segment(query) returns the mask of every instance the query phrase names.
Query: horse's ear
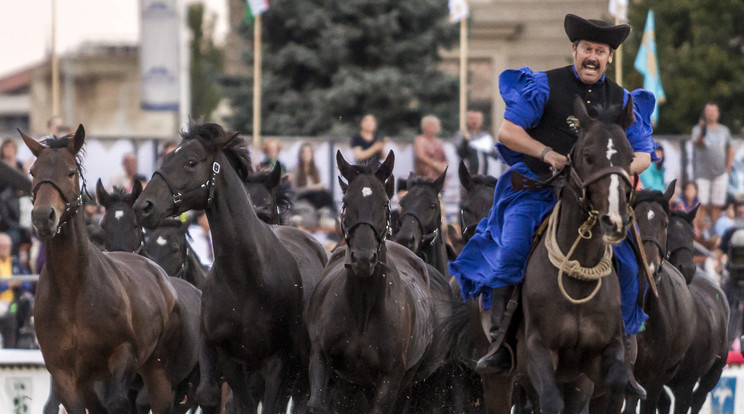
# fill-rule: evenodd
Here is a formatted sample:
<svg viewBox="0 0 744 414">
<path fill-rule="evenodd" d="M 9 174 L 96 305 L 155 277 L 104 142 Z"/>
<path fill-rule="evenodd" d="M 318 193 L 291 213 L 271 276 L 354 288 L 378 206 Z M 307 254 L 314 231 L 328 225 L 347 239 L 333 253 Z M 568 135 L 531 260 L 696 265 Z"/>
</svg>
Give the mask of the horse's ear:
<svg viewBox="0 0 744 414">
<path fill-rule="evenodd" d="M 352 168 L 350 164 L 345 160 L 340 150 L 337 150 L 336 158 L 337 164 L 339 171 L 344 178 L 348 181 L 352 174 Z"/>
<path fill-rule="evenodd" d="M 83 145 L 85 140 L 85 131 L 83 125 L 80 123 L 74 135 L 72 152 L 76 155 L 79 152 Z"/>
<path fill-rule="evenodd" d="M 105 189 L 100 178 L 97 180 L 96 187 L 96 193 L 98 201 L 98 203 L 102 206 L 107 207 L 108 205 L 110 195 L 109 194 Z"/>
<path fill-rule="evenodd" d="M 670 202 L 674 194 L 676 186 L 676 178 L 669 183 L 664 193 L 664 198 L 668 201 L 666 202 Z"/>
<path fill-rule="evenodd" d="M 23 133 L 20 129 L 17 129 L 21 136 L 25 144 L 33 154 L 34 156 L 38 157 L 39 154 L 44 147 L 41 143 Z"/>
<path fill-rule="evenodd" d="M 385 190 L 389 199 L 392 199 L 395 192 L 395 179 L 393 175 L 391 175 L 385 182 Z"/>
<path fill-rule="evenodd" d="M 415 176 L 413 172 L 410 172 L 406 183 L 406 189 L 409 189 L 413 186 L 414 182 Z"/>
<path fill-rule="evenodd" d="M 689 222 L 692 223 L 694 220 L 697 214 L 700 204 L 697 204 L 693 209 L 688 212 L 687 213 L 686 217 Z"/>
<path fill-rule="evenodd" d="M 341 188 L 343 193 L 347 193 L 346 192 L 348 188 L 348 183 L 344 182 L 343 178 L 340 176 L 338 176 L 338 179 L 340 187 Z"/>
<path fill-rule="evenodd" d="M 446 177 L 447 172 L 448 170 L 448 166 L 446 166 L 444 171 L 442 173 L 434 182 L 435 189 L 437 190 L 437 193 L 440 193 L 442 191 Z"/>
<path fill-rule="evenodd" d="M 473 183 L 471 175 L 464 161 L 465 160 L 461 160 L 458 167 L 458 174 L 461 185 L 468 191 L 470 191 Z"/>
<path fill-rule="evenodd" d="M 379 179 L 384 182 L 390 177 L 392 176 L 393 169 L 395 160 L 394 151 L 390 150 L 385 160 L 375 172 L 375 176 Z"/>
<path fill-rule="evenodd" d="M 133 185 L 132 193 L 131 194 L 130 199 L 132 204 L 134 203 L 142 192 L 143 190 L 143 186 L 140 180 L 136 179 L 135 178 Z M 99 181 L 100 183 L 100 178 Z"/>
<path fill-rule="evenodd" d="M 268 188 L 276 188 L 279 184 L 281 182 L 282 176 L 282 170 L 280 162 L 276 162 L 274 168 L 271 173 L 269 177 L 268 186 Z"/>
<path fill-rule="evenodd" d="M 579 121 L 579 125 L 584 128 L 589 125 L 592 119 L 588 113 L 583 101 L 581 97 L 577 95 L 574 100 L 573 108 L 574 110 L 574 115 Z"/>
<path fill-rule="evenodd" d="M 621 125 L 624 130 L 631 126 L 635 121 L 634 110 L 634 106 L 632 96 L 629 96 L 625 107 L 623 110 L 619 120 L 618 119 L 618 124 Z"/>
</svg>

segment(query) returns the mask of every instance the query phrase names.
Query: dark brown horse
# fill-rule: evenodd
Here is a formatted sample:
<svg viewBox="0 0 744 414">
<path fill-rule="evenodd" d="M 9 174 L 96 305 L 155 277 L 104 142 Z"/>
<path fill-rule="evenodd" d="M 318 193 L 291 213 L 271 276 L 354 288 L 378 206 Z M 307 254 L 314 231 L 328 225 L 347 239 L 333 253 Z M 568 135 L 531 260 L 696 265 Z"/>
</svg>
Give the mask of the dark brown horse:
<svg viewBox="0 0 744 414">
<path fill-rule="evenodd" d="M 32 169 L 34 206 L 32 214 L 32 222 L 38 236 L 45 242 L 48 259 L 41 273 L 36 292 L 34 315 L 38 339 L 46 365 L 52 376 L 56 392 L 70 414 L 99 413 L 125 413 L 129 411 L 128 388 L 137 373 L 141 376 L 149 393 L 153 413 L 170 413 L 173 405 L 173 390 L 176 384 L 190 375 L 197 350 L 195 337 L 187 335 L 190 328 L 198 328 L 198 318 L 191 320 L 192 311 L 198 312 L 198 290 L 179 291 L 159 267 L 145 257 L 123 252 L 103 253 L 89 242 L 81 213 L 77 214 L 81 205 L 79 153 L 84 143 L 85 133 L 81 124 L 74 135 L 50 139 L 43 145 L 22 133 L 22 138 L 37 159 Z M 186 303 L 190 298 L 196 303 Z"/>
<path fill-rule="evenodd" d="M 142 183 L 138 180 L 134 180 L 132 192 L 128 194 L 123 187 L 114 187 L 113 192 L 107 192 L 99 178 L 96 185 L 96 194 L 99 202 L 106 210 L 101 222 L 104 233 L 104 248 L 108 251 L 140 252 L 144 244 L 145 238 L 143 229 L 137 224 L 136 217 L 132 208 L 134 202 L 142 191 Z"/>
<path fill-rule="evenodd" d="M 247 177 L 245 183 L 251 202 L 259 218 L 269 224 L 286 224 L 290 221 L 288 215 L 292 208 L 292 204 L 288 184 L 282 182 L 282 166 L 277 162 L 273 170 L 268 172 L 264 171 L 258 171 L 251 174 Z"/>
<path fill-rule="evenodd" d="M 694 239 L 693 220 L 697 212 L 697 208 L 690 212 L 672 211 L 669 220 L 667 247 L 669 261 L 681 271 L 687 280 L 691 280 L 689 288 L 694 300 L 695 330 L 694 338 L 673 378 L 666 383 L 674 393 L 675 399 L 674 413 L 678 414 L 687 413 L 689 409 L 694 414 L 699 412 L 708 395 L 716 385 L 726 364 L 728 349 L 728 328 L 729 308 L 727 299 L 722 290 L 706 276 L 704 271 L 698 268 L 693 261 L 693 243 Z M 658 404 L 659 413 L 665 414 L 669 412 L 670 401 L 664 393 Z"/>
<path fill-rule="evenodd" d="M 476 228 L 482 219 L 487 217 L 492 206 L 495 188 L 498 179 L 494 177 L 485 175 L 471 175 L 463 160 L 461 161 L 458 168 L 458 175 L 463 190 L 461 196 L 459 218 L 460 225 L 459 234 L 457 229 L 453 225 L 448 225 L 447 231 L 448 245 L 448 255 L 450 260 L 455 260 L 466 244 L 475 233 Z"/>
<path fill-rule="evenodd" d="M 632 103 L 628 103 L 624 111 L 615 107 L 600 111 L 597 118 L 590 118 L 581 100 L 577 98 L 573 109 L 580 124 L 581 132 L 570 154 L 570 165 L 565 171 L 569 178 L 560 195 L 558 204 L 551 215 L 551 224 L 528 260 L 525 280 L 522 287 L 523 325 L 518 336 L 517 369 L 504 379 L 500 397 L 493 399 L 502 401 L 501 408 L 492 412 L 509 413 L 511 385 L 520 376 L 527 375 L 539 398 L 540 410 L 545 413 L 580 412 L 585 409 L 596 387 L 602 388 L 608 396 L 605 412 L 614 412 L 627 382 L 627 374 L 624 364 L 623 327 L 619 283 L 611 262 L 611 245 L 624 240 L 628 227 L 629 216 L 627 205 L 631 185 L 628 173 L 633 153 L 624 132 L 625 128 L 633 122 Z M 575 262 L 571 269 L 565 268 L 568 259 Z"/>
<path fill-rule="evenodd" d="M 390 413 L 399 412 L 404 408 L 406 396 L 415 380 L 426 378 L 441 365 L 444 357 L 443 342 L 437 336 L 437 323 L 430 291 L 430 279 L 426 264 L 412 252 L 397 243 L 386 241 L 390 217 L 389 199 L 392 195 L 394 154 L 390 152 L 382 165 L 351 166 L 338 152 L 337 157 L 338 168 L 346 183 L 340 180 L 344 194 L 341 221 L 346 245 L 336 248 L 324 272 L 324 276 L 314 292 L 307 310 L 308 327 L 312 344 L 310 375 L 312 393 L 308 408 L 313 413 L 333 412 L 338 409 L 340 390 L 349 384 L 357 384 L 365 390 L 365 396 L 360 403 L 349 408 L 350 412 Z"/>
<path fill-rule="evenodd" d="M 665 260 L 667 253 L 667 229 L 669 225 L 669 201 L 674 194 L 675 181 L 668 186 L 665 193 L 649 190 L 638 191 L 635 195 L 633 205 L 645 252 L 658 287 L 659 297 L 647 292 L 643 301 L 645 311 L 649 316 L 644 329 L 637 335 L 638 353 L 634 371 L 637 379 L 647 390 L 648 396 L 646 400 L 641 402 L 641 413 L 655 413 L 659 396 L 664 393 L 663 386 L 672 379 L 697 332 L 693 297 L 682 274 Z M 634 413 L 637 404 L 632 398 L 627 398 L 625 413 Z"/>
<path fill-rule="evenodd" d="M 400 201 L 401 209 L 397 227 L 398 231 L 394 236 L 395 241 L 411 250 L 445 276 L 449 275 L 447 264 L 448 258 L 442 232 L 442 210 L 439 196 L 442 190 L 446 176 L 446 169 L 437 179 L 433 180 L 415 176 L 411 172 L 407 182 L 408 193 Z"/>
<path fill-rule="evenodd" d="M 309 341 L 302 315 L 304 306 L 326 263 L 326 252 L 314 238 L 301 230 L 284 226 L 270 226 L 258 218 L 246 192 L 244 182 L 252 169 L 245 141 L 236 134 L 229 134 L 216 124 L 192 124 L 178 147 L 164 158 L 162 165 L 133 206 L 141 223 L 148 227 L 155 227 L 165 218 L 190 209 L 205 209 L 211 229 L 215 259 L 203 291 L 202 327 L 205 340 L 201 362 L 201 382 L 197 396 L 205 412 L 215 412 L 219 405 L 220 395 L 218 380 L 220 375 L 225 375 L 233 392 L 236 409 L 240 412 L 255 410 L 256 403 L 248 394 L 245 375 L 259 370 L 265 381 L 262 412 L 277 413 L 285 407 L 288 391 L 296 384 L 293 400 L 300 408 L 307 395 L 306 371 Z"/>
<path fill-rule="evenodd" d="M 188 229 L 189 224 L 176 218 L 163 221 L 157 229 L 153 230 L 144 245 L 142 254 L 158 263 L 169 275 L 183 279 L 200 289 L 204 286 L 208 272 L 204 267 L 196 253 L 189 243 Z"/>
</svg>

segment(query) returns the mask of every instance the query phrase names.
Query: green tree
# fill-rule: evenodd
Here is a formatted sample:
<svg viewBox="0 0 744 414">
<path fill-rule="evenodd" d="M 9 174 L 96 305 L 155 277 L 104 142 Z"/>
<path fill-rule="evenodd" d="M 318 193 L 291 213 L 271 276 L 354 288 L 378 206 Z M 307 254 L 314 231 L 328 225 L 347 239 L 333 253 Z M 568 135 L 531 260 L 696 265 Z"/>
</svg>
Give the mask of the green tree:
<svg viewBox="0 0 744 414">
<path fill-rule="evenodd" d="M 205 121 L 209 121 L 212 113 L 217 107 L 222 96 L 222 91 L 218 82 L 221 76 L 223 67 L 222 51 L 215 46 L 213 39 L 213 29 L 212 22 L 205 22 L 205 9 L 202 3 L 188 5 L 188 26 L 192 34 L 192 39 L 190 45 L 190 78 L 191 100 L 191 113 L 194 118 L 204 117 Z"/>
<path fill-rule="evenodd" d="M 271 2 L 271 9 L 263 15 L 262 134 L 309 135 L 326 134 L 342 136 L 358 129 L 358 123 L 364 112 L 377 115 L 381 130 L 391 135 L 412 134 L 417 131 L 421 116 L 430 113 L 439 116 L 445 129 L 454 130 L 457 126 L 457 79 L 444 74 L 437 69 L 440 48 L 452 46 L 457 37 L 456 25 L 447 24 L 447 0 L 276 0 Z M 233 128 L 247 133 L 252 131 L 252 78 L 233 78 L 228 80 L 226 89 L 234 107 Z M 243 25 L 240 33 L 253 45 L 253 26 Z M 245 64 L 252 66 L 253 56 L 251 50 L 245 52 Z"/>
<path fill-rule="evenodd" d="M 714 102 L 720 105 L 722 122 L 731 128 L 732 133 L 741 133 L 744 125 L 744 39 L 744 2 L 736 0 L 651 0 L 640 2 L 631 2 L 629 19 L 633 29 L 630 37 L 624 44 L 624 86 L 632 88 L 643 87 L 642 76 L 632 67 L 642 37 L 648 10 L 654 9 L 657 49 L 662 82 L 668 100 L 659 107 L 659 123 L 655 132 L 688 134 L 698 119 L 706 102 Z"/>
</svg>

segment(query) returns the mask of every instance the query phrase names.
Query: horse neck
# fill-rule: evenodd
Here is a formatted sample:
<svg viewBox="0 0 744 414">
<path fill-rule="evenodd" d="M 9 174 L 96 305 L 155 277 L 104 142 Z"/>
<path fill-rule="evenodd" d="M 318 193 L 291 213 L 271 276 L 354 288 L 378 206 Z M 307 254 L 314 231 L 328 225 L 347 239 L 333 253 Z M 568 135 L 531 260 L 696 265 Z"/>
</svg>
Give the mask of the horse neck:
<svg viewBox="0 0 744 414">
<path fill-rule="evenodd" d="M 443 274 L 447 274 L 447 264 L 448 260 L 446 252 L 446 248 L 443 239 L 442 229 L 440 225 L 437 232 L 437 236 L 431 241 L 422 242 L 421 246 L 419 248 L 420 255 L 423 255 L 425 262 L 431 265 Z"/>
<path fill-rule="evenodd" d="M 560 247 L 563 254 L 567 254 L 579 236 L 578 231 L 579 227 L 587 220 L 588 215 L 582 205 L 570 190 L 569 192 L 564 191 L 561 197 L 560 216 L 557 230 L 556 239 Z M 569 260 L 578 260 L 583 266 L 588 267 L 596 265 L 600 261 L 604 254 L 605 250 L 605 243 L 602 239 L 602 234 L 598 222 L 591 229 L 592 237 L 588 239 L 581 239 Z"/>
<path fill-rule="evenodd" d="M 256 214 L 243 183 L 235 170 L 231 168 L 227 157 L 220 151 L 215 159 L 223 166 L 221 172 L 216 179 L 214 201 L 205 209 L 211 232 L 213 249 L 215 256 L 215 266 L 221 266 L 226 262 L 241 262 L 241 268 L 251 270 L 256 279 L 262 276 L 262 269 L 274 260 L 272 252 L 273 242 L 273 233 L 268 225 L 261 221 Z M 221 276 L 238 276 L 231 272 L 214 272 Z M 247 281 L 243 273 L 236 280 Z M 241 254 L 229 254 L 235 251 Z"/>
<path fill-rule="evenodd" d="M 387 266 L 386 247 L 383 245 L 380 250 L 380 258 L 378 264 L 375 268 L 375 274 L 366 278 L 360 278 L 355 275 L 347 275 L 346 280 L 346 297 L 348 298 L 353 318 L 356 321 L 361 332 L 366 332 L 367 325 L 371 316 L 378 312 L 384 311 L 384 303 L 387 296 L 386 289 L 397 289 L 397 279 L 394 278 L 395 273 Z"/>
<path fill-rule="evenodd" d="M 97 249 L 91 248 L 82 212 L 78 212 L 63 225 L 60 232 L 45 243 L 46 247 L 46 260 L 43 269 L 52 285 L 57 297 L 61 299 L 63 303 L 75 303 L 68 300 L 78 294 L 85 281 L 88 262 L 92 254 L 96 254 Z"/>
</svg>

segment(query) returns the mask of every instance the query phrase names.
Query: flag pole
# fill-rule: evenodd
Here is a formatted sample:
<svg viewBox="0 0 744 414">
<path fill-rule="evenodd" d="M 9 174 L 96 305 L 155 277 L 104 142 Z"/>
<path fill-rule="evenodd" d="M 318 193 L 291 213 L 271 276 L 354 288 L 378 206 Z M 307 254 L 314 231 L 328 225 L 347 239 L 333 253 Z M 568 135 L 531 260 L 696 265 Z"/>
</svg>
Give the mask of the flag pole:
<svg viewBox="0 0 744 414">
<path fill-rule="evenodd" d="M 51 73 L 52 103 L 52 116 L 58 116 L 59 114 L 60 99 L 59 82 L 59 61 L 56 49 L 56 0 L 52 0 L 51 3 L 52 8 L 51 37 Z"/>
<path fill-rule="evenodd" d="M 616 83 L 622 87 L 623 83 L 623 74 L 622 43 L 616 51 Z M 615 16 L 615 25 L 619 25 L 621 22 L 619 18 Z"/>
<path fill-rule="evenodd" d="M 255 16 L 254 27 L 254 72 L 253 95 L 253 145 L 257 152 L 260 147 L 261 143 L 260 127 L 261 129 L 261 42 L 261 14 Z"/>
<path fill-rule="evenodd" d="M 465 132 L 466 124 L 465 120 L 467 100 L 467 50 L 468 46 L 467 41 L 467 17 L 460 19 L 460 70 L 459 75 L 460 79 L 459 91 L 460 89 L 459 102 L 459 129 Z"/>
</svg>

